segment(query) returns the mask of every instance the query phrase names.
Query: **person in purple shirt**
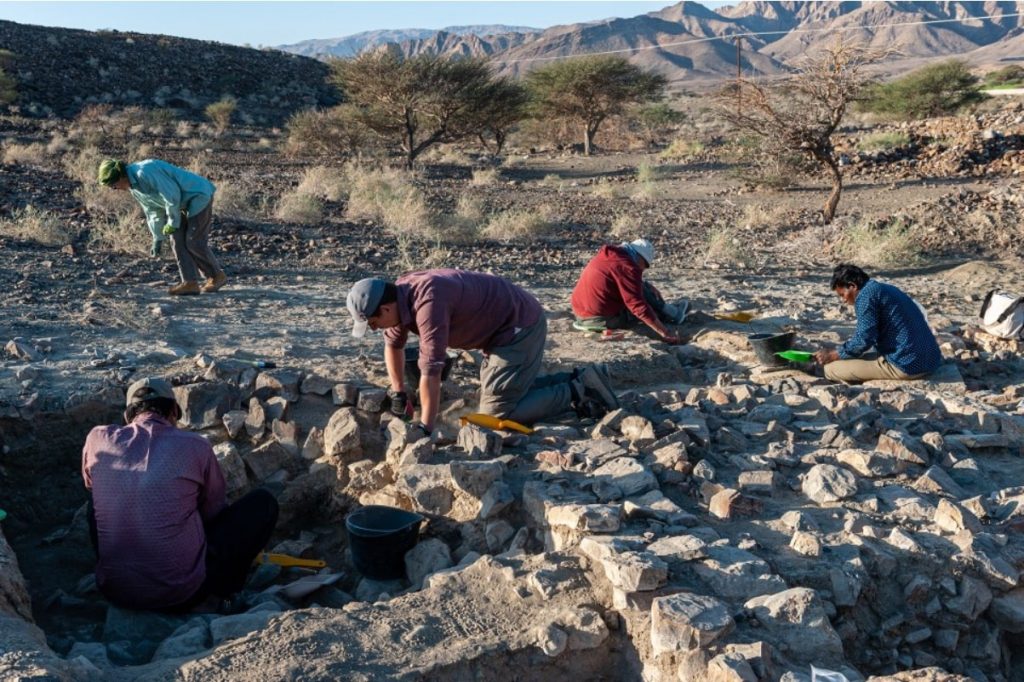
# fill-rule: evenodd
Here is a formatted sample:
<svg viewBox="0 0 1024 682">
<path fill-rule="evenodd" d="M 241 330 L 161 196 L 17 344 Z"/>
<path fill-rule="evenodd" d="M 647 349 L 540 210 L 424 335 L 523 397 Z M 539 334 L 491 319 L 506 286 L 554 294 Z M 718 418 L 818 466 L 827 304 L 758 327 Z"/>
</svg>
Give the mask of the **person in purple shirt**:
<svg viewBox="0 0 1024 682">
<path fill-rule="evenodd" d="M 278 503 L 267 490 L 256 489 L 229 506 L 226 502 L 224 478 L 211 446 L 202 436 L 175 428 L 181 412 L 168 381 L 147 377 L 132 384 L 127 392 L 126 426 L 97 426 L 89 434 L 83 449 L 82 475 L 89 494 L 88 515 L 91 539 L 97 553 L 96 578 L 99 591 L 113 603 L 126 608 L 183 611 L 196 607 L 211 597 L 226 599 L 242 588 L 254 559 L 267 543 L 277 521 Z"/>
<path fill-rule="evenodd" d="M 368 328 L 384 330 L 385 348 L 384 356 L 390 381 L 391 412 L 410 419 L 414 410 L 404 383 L 404 349 L 410 332 L 419 336 L 419 379 L 420 424 L 428 434 L 434 428 L 439 409 L 441 377 L 449 348 L 483 350 L 485 358 L 480 371 L 480 412 L 527 424 L 574 409 L 580 417 L 598 417 L 619 405 L 605 367 L 591 364 L 573 371 L 538 377 L 547 333 L 547 321 L 539 301 L 525 290 L 498 276 L 448 268 L 408 273 L 393 283 L 371 277 L 357 282 L 347 296 L 347 308 L 354 321 L 353 336 L 362 337 Z"/>
</svg>

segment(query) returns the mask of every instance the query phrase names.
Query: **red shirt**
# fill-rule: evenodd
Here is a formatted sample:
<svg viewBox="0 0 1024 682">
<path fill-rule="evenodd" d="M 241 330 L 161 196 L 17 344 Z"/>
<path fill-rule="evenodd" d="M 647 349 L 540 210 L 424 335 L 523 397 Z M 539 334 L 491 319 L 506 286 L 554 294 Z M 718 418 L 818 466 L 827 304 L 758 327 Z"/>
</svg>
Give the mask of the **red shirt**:
<svg viewBox="0 0 1024 682">
<path fill-rule="evenodd" d="M 579 318 L 602 317 L 613 317 L 627 309 L 636 317 L 649 326 L 654 326 L 658 317 L 643 296 L 643 269 L 630 256 L 624 248 L 607 245 L 602 247 L 584 269 L 571 297 L 571 303 L 575 316 Z"/>
<path fill-rule="evenodd" d="M 437 269 L 406 274 L 396 281 L 399 325 L 385 330 L 384 337 L 388 347 L 403 348 L 411 331 L 419 337 L 419 369 L 424 376 L 440 376 L 445 363 L 447 348 L 490 350 L 510 343 L 517 332 L 538 322 L 543 314 L 540 302 L 525 290 L 498 276 L 483 273 L 448 269 Z"/>
<path fill-rule="evenodd" d="M 205 564 L 206 542 L 204 524 L 225 506 L 225 482 L 210 444 L 201 436 L 177 428 L 154 413 L 142 413 L 128 426 L 98 426 L 91 431 L 83 448 L 82 473 L 86 488 L 92 491 L 98 535 L 99 557 L 95 570 L 98 588 L 113 602 L 129 608 L 163 608 L 188 600 L 200 587 L 206 575 Z"/>
</svg>

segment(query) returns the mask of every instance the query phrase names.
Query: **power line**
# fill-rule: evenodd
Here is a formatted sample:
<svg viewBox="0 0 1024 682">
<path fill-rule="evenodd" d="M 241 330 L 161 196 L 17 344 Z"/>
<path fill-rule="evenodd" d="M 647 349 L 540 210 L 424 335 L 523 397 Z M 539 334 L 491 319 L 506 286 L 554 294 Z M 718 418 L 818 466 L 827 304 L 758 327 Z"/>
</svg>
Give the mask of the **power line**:
<svg viewBox="0 0 1024 682">
<path fill-rule="evenodd" d="M 613 54 L 632 53 L 647 50 L 661 49 L 722 40 L 726 41 L 746 37 L 833 32 L 863 30 L 869 30 L 949 23 L 959 23 L 984 19 L 995 20 L 1024 16 L 1024 12 L 979 17 L 972 17 L 901 22 L 889 24 L 861 25 L 842 27 L 795 29 L 784 31 L 740 32 L 726 35 L 697 38 L 690 40 L 613 50 L 567 55 L 513 59 L 496 59 L 493 63 L 508 64 L 538 61 L 546 61 Z"/>
</svg>

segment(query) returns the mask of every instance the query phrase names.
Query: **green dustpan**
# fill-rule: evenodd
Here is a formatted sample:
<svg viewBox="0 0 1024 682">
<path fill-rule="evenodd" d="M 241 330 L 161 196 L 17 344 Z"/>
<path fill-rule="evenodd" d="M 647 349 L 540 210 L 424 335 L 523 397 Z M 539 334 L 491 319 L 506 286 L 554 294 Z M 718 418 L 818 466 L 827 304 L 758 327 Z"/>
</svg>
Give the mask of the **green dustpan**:
<svg viewBox="0 0 1024 682">
<path fill-rule="evenodd" d="M 777 352 L 774 354 L 791 362 L 807 362 L 811 360 L 813 356 L 813 353 L 807 351 L 791 350 Z"/>
<path fill-rule="evenodd" d="M 4 510 L 0 509 L 0 521 L 2 521 L 6 518 L 7 514 Z"/>
</svg>

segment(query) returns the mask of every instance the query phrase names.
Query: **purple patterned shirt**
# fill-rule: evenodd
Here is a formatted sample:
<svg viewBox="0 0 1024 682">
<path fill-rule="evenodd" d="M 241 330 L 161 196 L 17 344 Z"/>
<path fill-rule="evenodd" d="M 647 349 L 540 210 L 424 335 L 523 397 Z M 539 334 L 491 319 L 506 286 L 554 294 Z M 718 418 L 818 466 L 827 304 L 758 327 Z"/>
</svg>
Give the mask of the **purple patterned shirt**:
<svg viewBox="0 0 1024 682">
<path fill-rule="evenodd" d="M 206 542 L 204 524 L 225 507 L 225 482 L 210 444 L 199 435 L 175 428 L 168 420 L 152 413 L 143 413 L 128 426 L 98 426 L 91 431 L 83 448 L 82 473 L 86 488 L 92 492 L 98 534 L 99 558 L 95 570 L 98 588 L 113 602 L 131 608 L 163 608 L 184 602 L 198 590 L 205 578 Z"/>
</svg>

